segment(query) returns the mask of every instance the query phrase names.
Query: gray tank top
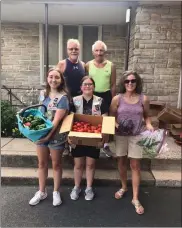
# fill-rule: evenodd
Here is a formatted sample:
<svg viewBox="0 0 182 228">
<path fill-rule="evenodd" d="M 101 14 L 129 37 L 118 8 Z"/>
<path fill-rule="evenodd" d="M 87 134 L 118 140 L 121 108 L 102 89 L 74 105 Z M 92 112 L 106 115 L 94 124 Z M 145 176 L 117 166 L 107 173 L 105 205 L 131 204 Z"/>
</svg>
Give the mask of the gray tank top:
<svg viewBox="0 0 182 228">
<path fill-rule="evenodd" d="M 142 93 L 139 97 L 139 101 L 137 103 L 133 104 L 129 104 L 124 100 L 123 95 L 124 94 L 120 94 L 119 97 L 119 105 L 117 110 L 117 114 L 116 118 L 117 122 L 119 125 L 118 129 L 116 130 L 116 134 L 118 135 L 127 136 L 125 135 L 131 136 L 140 134 L 142 130 L 143 116 L 143 102 L 144 96 Z"/>
</svg>

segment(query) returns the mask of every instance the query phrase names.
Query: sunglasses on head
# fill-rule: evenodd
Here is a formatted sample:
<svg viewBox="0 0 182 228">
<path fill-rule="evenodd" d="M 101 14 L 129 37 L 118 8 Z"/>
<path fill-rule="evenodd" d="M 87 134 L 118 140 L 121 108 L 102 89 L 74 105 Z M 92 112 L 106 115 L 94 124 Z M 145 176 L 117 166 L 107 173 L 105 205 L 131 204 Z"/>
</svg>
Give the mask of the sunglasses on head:
<svg viewBox="0 0 182 228">
<path fill-rule="evenodd" d="M 68 50 L 73 51 L 73 50 L 78 51 L 80 49 L 76 48 L 68 48 Z"/>
<path fill-rule="evenodd" d="M 134 83 L 136 83 L 136 79 L 131 79 L 133 80 L 125 80 L 124 82 L 125 84 L 129 84 L 131 81 L 132 85 Z"/>
</svg>

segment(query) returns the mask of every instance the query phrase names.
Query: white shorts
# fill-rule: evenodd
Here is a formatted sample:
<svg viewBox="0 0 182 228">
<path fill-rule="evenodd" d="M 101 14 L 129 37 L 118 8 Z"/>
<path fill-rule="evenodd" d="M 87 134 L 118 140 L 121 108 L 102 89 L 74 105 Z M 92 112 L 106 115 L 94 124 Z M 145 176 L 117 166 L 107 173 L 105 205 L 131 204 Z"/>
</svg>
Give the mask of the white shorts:
<svg viewBox="0 0 182 228">
<path fill-rule="evenodd" d="M 115 138 L 115 149 L 114 153 L 115 153 L 117 157 L 126 156 L 130 157 L 131 158 L 141 159 L 143 157 L 142 152 L 142 146 L 141 148 L 138 144 L 137 146 L 137 142 L 140 138 L 140 136 L 139 135 L 135 136 L 120 136 L 116 135 Z"/>
</svg>

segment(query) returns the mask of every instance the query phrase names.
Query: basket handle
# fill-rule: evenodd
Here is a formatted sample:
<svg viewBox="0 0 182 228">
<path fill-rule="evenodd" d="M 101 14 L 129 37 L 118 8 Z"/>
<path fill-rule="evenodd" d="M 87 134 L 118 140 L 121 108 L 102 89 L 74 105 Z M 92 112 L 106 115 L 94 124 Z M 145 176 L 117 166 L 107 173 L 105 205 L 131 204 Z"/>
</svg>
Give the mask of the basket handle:
<svg viewBox="0 0 182 228">
<path fill-rule="evenodd" d="M 42 104 L 37 104 L 39 105 L 33 105 L 25 108 L 20 111 L 19 113 L 23 116 L 23 113 L 27 110 L 33 108 L 37 108 L 42 106 L 43 107 L 44 107 L 46 113 L 47 111 L 47 107 L 46 106 Z"/>
</svg>

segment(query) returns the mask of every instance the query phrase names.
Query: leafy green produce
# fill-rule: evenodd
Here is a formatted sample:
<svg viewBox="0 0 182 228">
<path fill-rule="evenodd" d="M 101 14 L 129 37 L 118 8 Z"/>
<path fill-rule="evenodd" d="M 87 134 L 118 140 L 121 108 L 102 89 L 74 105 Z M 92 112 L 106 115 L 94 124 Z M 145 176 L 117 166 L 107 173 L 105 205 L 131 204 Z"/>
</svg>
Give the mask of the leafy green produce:
<svg viewBox="0 0 182 228">
<path fill-rule="evenodd" d="M 24 126 L 30 129 L 31 130 L 40 130 L 46 128 L 46 126 L 45 121 L 41 118 L 36 116 L 30 115 L 26 116 L 28 117 L 23 117 L 23 122 Z"/>
</svg>

